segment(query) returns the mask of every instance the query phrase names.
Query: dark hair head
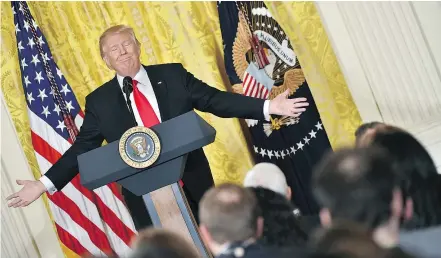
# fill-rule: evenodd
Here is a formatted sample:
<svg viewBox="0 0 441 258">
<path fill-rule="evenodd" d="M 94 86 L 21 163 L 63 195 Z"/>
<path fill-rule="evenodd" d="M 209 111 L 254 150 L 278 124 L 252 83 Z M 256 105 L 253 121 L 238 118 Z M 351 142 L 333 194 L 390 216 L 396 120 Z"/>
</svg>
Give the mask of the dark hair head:
<svg viewBox="0 0 441 258">
<path fill-rule="evenodd" d="M 378 146 L 387 150 L 392 158 L 392 163 L 395 169 L 400 175 L 402 179 L 401 184 L 401 188 L 405 196 L 411 197 L 414 204 L 414 215 L 412 220 L 408 227 L 424 227 L 441 224 L 441 175 L 439 175 L 432 159 L 429 154 L 419 141 L 407 132 L 400 130 L 380 130 L 374 133 L 369 143 L 374 146 Z"/>
<path fill-rule="evenodd" d="M 303 245 L 307 240 L 307 235 L 301 228 L 297 219 L 294 214 L 295 207 L 286 197 L 271 190 L 260 187 L 252 187 L 251 189 L 256 196 L 263 216 L 264 222 L 263 234 L 261 238 L 261 243 L 265 245 L 282 247 L 284 246 Z"/>
<path fill-rule="evenodd" d="M 375 121 L 372 122 L 364 123 L 359 126 L 356 130 L 355 133 L 355 137 L 357 138 L 364 134 L 368 129 L 371 129 L 377 126 L 378 125 L 383 124 L 383 123 Z"/>
<path fill-rule="evenodd" d="M 315 197 L 322 207 L 328 208 L 332 215 L 333 220 L 352 220 L 361 223 L 370 228 L 375 228 L 388 221 L 391 215 L 391 204 L 393 197 L 393 189 L 398 185 L 395 171 L 393 170 L 390 159 L 386 152 L 378 148 L 360 148 L 358 149 L 342 149 L 327 155 L 318 165 L 315 169 L 313 175 L 313 189 Z"/>
<path fill-rule="evenodd" d="M 314 256 L 309 257 L 332 257 L 371 258 L 373 257 L 378 258 L 402 258 L 411 257 L 402 252 L 389 249 L 384 249 L 377 244 L 373 239 L 370 231 L 358 224 L 347 221 L 338 223 L 337 223 L 328 229 L 320 229 L 311 239 L 309 244 L 313 252 Z"/>
</svg>

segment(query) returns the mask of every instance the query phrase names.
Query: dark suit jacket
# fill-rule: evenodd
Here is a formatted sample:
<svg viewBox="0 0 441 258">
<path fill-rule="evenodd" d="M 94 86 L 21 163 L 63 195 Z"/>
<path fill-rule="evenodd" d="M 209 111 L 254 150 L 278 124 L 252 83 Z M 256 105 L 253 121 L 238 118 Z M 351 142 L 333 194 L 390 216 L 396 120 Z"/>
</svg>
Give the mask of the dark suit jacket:
<svg viewBox="0 0 441 258">
<path fill-rule="evenodd" d="M 221 91 L 209 86 L 196 78 L 190 73 L 185 70 L 181 64 L 164 64 L 160 65 L 145 66 L 148 75 L 154 90 L 158 103 L 162 121 L 166 121 L 194 109 L 214 114 L 220 117 L 232 117 L 256 119 L 264 119 L 263 110 L 264 100 L 260 99 L 247 97 L 237 94 Z M 115 76 L 114 78 L 95 90 L 86 97 L 85 114 L 84 121 L 76 140 L 69 150 L 44 174 L 51 180 L 59 191 L 78 174 L 77 156 L 93 149 L 100 147 L 103 141 L 112 142 L 118 140 L 126 130 L 136 125 L 135 124 L 126 104 L 122 91 Z M 206 190 L 214 184 L 207 160 L 201 148 L 189 154 L 183 177 L 183 180 L 193 200 L 198 202 Z"/>
</svg>

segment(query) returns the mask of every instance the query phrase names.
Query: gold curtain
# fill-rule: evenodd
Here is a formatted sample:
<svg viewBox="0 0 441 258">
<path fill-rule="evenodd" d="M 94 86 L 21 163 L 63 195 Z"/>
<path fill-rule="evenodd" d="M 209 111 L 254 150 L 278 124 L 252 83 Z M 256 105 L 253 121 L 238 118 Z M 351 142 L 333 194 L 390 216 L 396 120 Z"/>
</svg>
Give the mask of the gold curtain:
<svg viewBox="0 0 441 258">
<path fill-rule="evenodd" d="M 354 140 L 354 132 L 361 122 L 361 119 L 340 69 L 336 58 L 326 34 L 317 11 L 313 2 L 268 2 L 265 3 L 273 16 L 284 30 L 290 39 L 296 54 L 299 60 L 320 114 L 333 149 L 343 146 L 352 144 Z"/>
<path fill-rule="evenodd" d="M 106 67 L 99 54 L 98 40 L 101 33 L 111 25 L 127 24 L 133 27 L 142 45 L 142 63 L 146 65 L 152 64 L 176 62 L 182 63 L 187 70 L 211 86 L 224 90 L 228 82 L 223 63 L 222 41 L 216 5 L 214 2 L 47 2 L 28 2 L 32 15 L 48 41 L 54 59 L 72 88 L 82 108 L 84 108 L 85 96 L 105 82 L 113 77 L 114 73 Z M 31 143 L 29 121 L 21 82 L 13 19 L 10 2 L 1 2 L 1 16 L 2 26 L 1 85 L 7 106 L 15 125 L 19 138 L 34 174 L 38 178 L 40 174 Z M 216 183 L 225 182 L 241 182 L 245 173 L 254 164 L 246 143 L 238 119 L 223 119 L 207 113 L 199 114 L 217 130 L 216 142 L 204 148 Z M 63 247 L 67 257 L 76 257 L 68 249 Z"/>
<path fill-rule="evenodd" d="M 229 83 L 224 69 L 221 33 L 219 25 L 216 2 L 28 2 L 33 16 L 47 39 L 54 59 L 74 91 L 80 104 L 83 108 L 86 95 L 114 76 L 113 72 L 109 70 L 99 56 L 98 38 L 105 29 L 114 24 L 127 24 L 133 27 L 142 45 L 142 63 L 146 65 L 159 63 L 180 62 L 190 72 L 213 87 L 224 90 Z M 351 142 L 353 132 L 360 121 L 359 116 L 345 83 L 313 3 L 289 2 L 268 2 L 267 5 L 276 19 L 289 36 L 302 65 L 333 147 Z M 10 2 L 1 2 L 1 87 L 10 113 L 25 153 L 35 176 L 40 177 L 31 143 L 29 123 L 21 82 L 13 19 Z M 237 119 L 222 119 L 210 114 L 200 113 L 217 131 L 216 141 L 205 149 L 216 183 L 225 182 L 233 182 L 240 183 L 245 173 L 252 165 L 252 159 Z M 76 257 L 67 248 L 63 247 L 66 257 Z"/>
</svg>

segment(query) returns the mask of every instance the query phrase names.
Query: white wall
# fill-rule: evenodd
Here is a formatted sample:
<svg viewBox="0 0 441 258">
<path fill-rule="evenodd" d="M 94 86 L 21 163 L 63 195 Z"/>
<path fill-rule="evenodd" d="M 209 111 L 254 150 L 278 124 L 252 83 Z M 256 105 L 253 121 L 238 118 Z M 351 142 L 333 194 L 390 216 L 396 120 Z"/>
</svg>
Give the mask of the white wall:
<svg viewBox="0 0 441 258">
<path fill-rule="evenodd" d="M 25 179 L 32 180 L 33 176 L 21 147 L 9 114 L 4 103 L 3 94 L 0 95 L 1 112 L 1 206 L 1 253 L 2 257 L 15 258 L 34 258 L 38 257 L 51 258 L 57 258 L 64 257 L 53 227 L 42 199 L 37 200 L 32 204 L 25 208 L 18 209 L 8 208 L 5 199 L 7 196 L 21 188 L 14 182 L 18 179 Z"/>
<path fill-rule="evenodd" d="M 440 171 L 441 165 L 441 35 L 440 31 L 441 17 L 441 2 L 315 2 L 331 43 L 363 121 L 382 121 L 405 128 L 413 133 L 428 149 Z"/>
</svg>

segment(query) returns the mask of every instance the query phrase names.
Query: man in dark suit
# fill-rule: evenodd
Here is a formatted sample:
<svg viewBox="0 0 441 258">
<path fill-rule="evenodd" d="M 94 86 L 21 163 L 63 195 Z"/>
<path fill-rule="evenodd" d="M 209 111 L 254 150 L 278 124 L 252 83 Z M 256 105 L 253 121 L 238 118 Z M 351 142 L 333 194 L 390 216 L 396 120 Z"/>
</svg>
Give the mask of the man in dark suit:
<svg viewBox="0 0 441 258">
<path fill-rule="evenodd" d="M 91 93 L 86 97 L 85 114 L 84 121 L 76 140 L 70 148 L 38 181 L 18 181 L 23 187 L 20 191 L 9 196 L 6 200 L 11 200 L 8 206 L 23 207 L 31 203 L 47 191 L 51 194 L 56 191 L 61 189 L 78 174 L 77 156 L 93 149 L 100 147 L 103 141 L 112 142 L 118 140 L 126 130 L 137 124 L 148 127 L 166 120 L 171 119 L 194 109 L 215 114 L 221 117 L 233 117 L 255 119 L 268 119 L 270 114 L 292 116 L 299 116 L 308 104 L 304 99 L 287 99 L 288 91 L 269 101 L 247 97 L 237 94 L 220 91 L 204 83 L 185 70 L 181 64 L 169 64 L 146 66 L 140 64 L 140 44 L 135 35 L 132 28 L 124 25 L 117 25 L 106 30 L 102 35 L 99 42 L 101 55 L 108 67 L 116 72 L 116 76 Z M 205 191 L 213 185 L 213 181 L 208 162 L 201 148 L 191 153 L 188 157 L 183 178 L 183 188 L 194 215 L 197 215 L 198 203 Z M 133 219 L 138 230 L 151 224 L 149 217 L 141 197 L 137 197 L 127 190 L 123 189 L 124 198 Z M 122 90 L 123 79 L 128 76 L 133 78 L 133 92 L 130 96 L 135 122 L 126 103 L 126 96 Z"/>
</svg>

